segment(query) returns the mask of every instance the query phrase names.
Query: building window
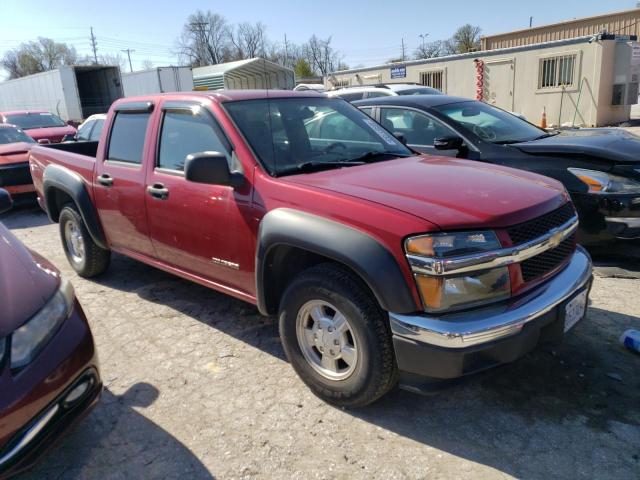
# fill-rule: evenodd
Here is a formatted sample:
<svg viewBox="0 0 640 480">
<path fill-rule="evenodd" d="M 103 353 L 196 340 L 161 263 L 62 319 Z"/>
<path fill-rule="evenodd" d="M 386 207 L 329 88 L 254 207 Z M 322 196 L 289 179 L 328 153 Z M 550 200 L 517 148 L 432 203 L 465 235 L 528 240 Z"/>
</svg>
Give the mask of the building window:
<svg viewBox="0 0 640 480">
<path fill-rule="evenodd" d="M 436 70 L 438 71 L 420 72 L 420 84 L 442 91 L 444 91 L 443 84 L 444 70 Z"/>
<path fill-rule="evenodd" d="M 541 89 L 575 85 L 574 84 L 577 54 L 573 54 L 544 58 L 540 59 L 539 68 L 539 81 L 538 88 Z"/>
<path fill-rule="evenodd" d="M 336 79 L 333 83 L 334 88 L 341 88 L 350 86 L 351 83 L 349 79 Z"/>
</svg>

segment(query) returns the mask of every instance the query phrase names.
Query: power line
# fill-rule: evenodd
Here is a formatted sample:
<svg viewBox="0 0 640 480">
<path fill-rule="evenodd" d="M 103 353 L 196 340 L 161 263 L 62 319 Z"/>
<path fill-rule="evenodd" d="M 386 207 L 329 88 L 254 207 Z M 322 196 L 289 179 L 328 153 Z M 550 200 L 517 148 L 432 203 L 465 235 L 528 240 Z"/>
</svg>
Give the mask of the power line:
<svg viewBox="0 0 640 480">
<path fill-rule="evenodd" d="M 130 68 L 130 72 L 133 72 L 131 58 L 130 54 L 132 53 L 130 52 L 136 51 L 128 48 L 127 49 L 123 49 L 122 52 L 126 52 L 127 54 Z"/>
</svg>

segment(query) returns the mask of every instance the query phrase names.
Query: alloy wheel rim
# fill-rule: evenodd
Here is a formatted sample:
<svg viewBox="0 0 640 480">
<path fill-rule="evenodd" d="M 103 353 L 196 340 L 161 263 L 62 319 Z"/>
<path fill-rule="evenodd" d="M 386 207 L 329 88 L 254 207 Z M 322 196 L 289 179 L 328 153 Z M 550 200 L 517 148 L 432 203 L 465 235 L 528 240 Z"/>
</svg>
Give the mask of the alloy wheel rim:
<svg viewBox="0 0 640 480">
<path fill-rule="evenodd" d="M 304 304 L 299 310 L 296 321 L 296 331 L 299 344 L 304 357 L 314 370 L 325 378 L 332 380 L 344 380 L 353 374 L 358 362 L 358 348 L 353 330 L 346 316 L 339 311 L 336 307 L 327 302 L 319 300 L 313 300 Z"/>
<path fill-rule="evenodd" d="M 75 263 L 79 263 L 83 261 L 85 254 L 85 246 L 83 237 L 79 227 L 74 221 L 68 221 L 65 225 L 65 239 L 69 253 Z"/>
</svg>

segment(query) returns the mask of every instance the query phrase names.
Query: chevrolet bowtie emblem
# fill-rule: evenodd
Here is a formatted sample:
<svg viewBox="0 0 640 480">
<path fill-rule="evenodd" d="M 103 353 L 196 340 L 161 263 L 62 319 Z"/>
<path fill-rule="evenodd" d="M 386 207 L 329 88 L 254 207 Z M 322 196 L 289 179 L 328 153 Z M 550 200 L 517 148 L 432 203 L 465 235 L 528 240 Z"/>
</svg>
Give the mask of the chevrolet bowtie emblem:
<svg viewBox="0 0 640 480">
<path fill-rule="evenodd" d="M 557 232 L 550 237 L 549 242 L 550 246 L 553 248 L 557 247 L 563 240 L 563 232 Z"/>
</svg>

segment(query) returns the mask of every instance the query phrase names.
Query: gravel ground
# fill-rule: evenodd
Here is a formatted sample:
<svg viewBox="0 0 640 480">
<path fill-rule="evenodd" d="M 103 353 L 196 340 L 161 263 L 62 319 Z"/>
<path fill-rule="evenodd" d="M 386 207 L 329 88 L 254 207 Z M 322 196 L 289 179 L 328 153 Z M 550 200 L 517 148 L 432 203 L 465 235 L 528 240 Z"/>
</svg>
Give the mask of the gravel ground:
<svg viewBox="0 0 640 480">
<path fill-rule="evenodd" d="M 429 398 L 396 390 L 371 407 L 353 411 L 335 409 L 311 395 L 284 359 L 274 319 L 261 317 L 254 307 L 117 255 L 106 275 L 89 282 L 75 276 L 66 261 L 58 238 L 57 225 L 50 225 L 45 215 L 36 210 L 18 210 L 1 219 L 30 247 L 46 256 L 71 278 L 91 324 L 100 356 L 105 390 L 99 406 L 23 479 L 68 478 L 86 479 L 155 478 L 488 478 L 637 478 L 640 466 L 640 357 L 622 349 L 616 339 L 627 328 L 640 328 L 640 275 L 627 269 L 608 266 L 597 273 L 587 320 L 580 323 L 561 346 L 536 351 L 524 359 Z"/>
</svg>

